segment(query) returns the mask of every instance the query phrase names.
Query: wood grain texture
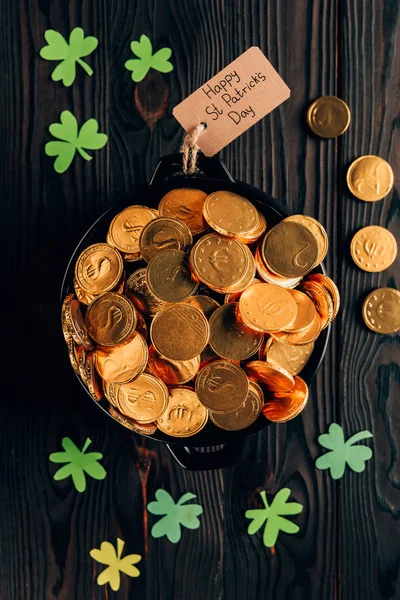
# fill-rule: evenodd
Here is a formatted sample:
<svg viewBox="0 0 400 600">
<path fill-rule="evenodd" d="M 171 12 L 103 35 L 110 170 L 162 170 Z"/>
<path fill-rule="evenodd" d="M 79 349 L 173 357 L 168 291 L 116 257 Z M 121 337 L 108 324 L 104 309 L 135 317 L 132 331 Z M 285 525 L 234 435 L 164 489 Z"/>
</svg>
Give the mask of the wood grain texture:
<svg viewBox="0 0 400 600">
<path fill-rule="evenodd" d="M 1 0 L 0 51 L 2 62 L 0 105 L 0 177 L 4 227 L 5 287 L 13 298 L 7 302 L 3 335 L 10 345 L 1 405 L 0 528 L 1 557 L 0 598 L 10 600 L 138 598 L 149 600 L 260 600 L 390 599 L 399 597 L 399 429 L 397 411 L 400 383 L 398 337 L 380 337 L 366 331 L 359 318 L 361 300 L 377 285 L 399 286 L 398 263 L 379 276 L 360 272 L 350 262 L 347 248 L 353 231 L 370 222 L 386 226 L 400 239 L 398 190 L 372 206 L 350 197 L 343 183 L 348 162 L 361 154 L 375 153 L 387 158 L 394 168 L 399 164 L 398 124 L 399 3 L 393 0 L 383 3 L 331 0 L 166 0 L 92 0 L 61 2 L 46 0 Z M 147 182 L 160 156 L 178 150 L 183 133 L 172 115 L 172 108 L 251 45 L 259 45 L 293 92 L 290 99 L 221 152 L 233 176 L 263 189 L 281 200 L 292 211 L 313 215 L 326 227 L 330 242 L 326 271 L 339 283 L 344 307 L 333 328 L 325 360 L 313 384 L 308 406 L 299 418 L 285 425 L 274 425 L 247 440 L 242 462 L 230 469 L 190 473 L 180 468 L 165 447 L 125 431 L 98 412 L 75 380 L 68 364 L 59 324 L 59 290 L 64 269 L 75 246 L 89 225 L 121 195 Z M 51 139 L 47 129 L 67 107 L 82 121 L 94 116 L 110 141 L 89 163 L 78 157 L 65 175 L 56 174 L 43 146 Z M 373 432 L 374 457 L 363 474 L 346 473 L 341 483 L 333 483 L 327 473 L 316 470 L 313 463 L 321 451 L 316 438 L 333 421 L 342 422 L 348 434 L 365 427 Z M 87 59 L 95 72 L 91 78 L 80 71 L 71 89 L 50 80 L 53 64 L 38 58 L 45 30 L 52 27 L 65 35 L 76 25 L 99 38 L 99 48 Z M 259 492 L 264 489 L 271 495 L 286 485 L 305 509 L 295 520 L 301 527 L 297 536 L 281 534 L 274 550 L 263 547 L 261 533 L 249 537 L 244 511 L 259 504 Z M 199 531 L 184 530 L 179 545 L 150 537 L 155 518 L 144 509 L 160 486 L 177 498 L 191 490 L 204 508 Z M 87 436 L 92 439 L 92 449 L 103 453 L 108 478 L 101 482 L 89 479 L 85 493 L 78 494 L 69 480 L 54 482 L 55 466 L 47 456 L 58 449 L 65 435 L 82 447 Z M 305 124 L 305 110 L 315 96 L 337 93 L 349 103 L 353 119 L 349 130 L 339 140 L 321 140 L 311 135 Z M 123 578 L 117 595 L 95 581 L 102 568 L 88 554 L 105 539 L 115 543 L 118 536 L 126 542 L 124 552 L 142 554 L 139 579 Z M 155 48 L 172 47 L 174 70 L 166 76 L 153 72 L 140 84 L 134 84 L 123 63 L 131 57 L 130 42 L 144 33 L 152 39 Z"/>
</svg>

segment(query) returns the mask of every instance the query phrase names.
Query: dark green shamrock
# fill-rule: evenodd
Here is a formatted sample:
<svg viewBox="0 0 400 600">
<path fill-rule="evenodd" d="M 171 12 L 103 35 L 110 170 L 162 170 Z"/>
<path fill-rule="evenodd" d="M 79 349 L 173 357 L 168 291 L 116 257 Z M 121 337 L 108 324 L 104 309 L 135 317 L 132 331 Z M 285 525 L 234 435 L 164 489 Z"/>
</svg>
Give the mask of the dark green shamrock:
<svg viewBox="0 0 400 600">
<path fill-rule="evenodd" d="M 181 525 L 190 529 L 196 529 L 200 526 L 200 522 L 197 517 L 204 512 L 202 506 L 198 504 L 184 505 L 184 503 L 197 497 L 192 493 L 186 493 L 180 498 L 176 504 L 170 494 L 166 491 L 162 489 L 158 489 L 155 494 L 157 501 L 150 502 L 147 506 L 147 510 L 151 513 L 157 515 L 166 515 L 156 523 L 152 528 L 151 535 L 156 538 L 166 535 L 170 542 L 177 543 L 181 537 Z"/>
<path fill-rule="evenodd" d="M 71 476 L 75 487 L 80 492 L 86 491 L 86 483 L 85 472 L 91 477 L 98 480 L 103 480 L 106 476 L 106 472 L 104 468 L 98 461 L 103 458 L 102 454 L 98 452 L 85 453 L 92 441 L 87 438 L 82 451 L 74 444 L 70 438 L 64 437 L 61 443 L 65 451 L 52 453 L 49 457 L 50 461 L 54 463 L 67 463 L 55 473 L 54 478 L 57 482 Z"/>
<path fill-rule="evenodd" d="M 77 27 L 71 31 L 68 43 L 60 33 L 54 30 L 48 30 L 44 33 L 44 37 L 48 45 L 43 47 L 40 51 L 40 55 L 43 59 L 51 61 L 62 61 L 54 70 L 51 77 L 55 81 L 62 81 L 65 86 L 69 86 L 73 83 L 76 73 L 76 62 L 82 67 L 88 75 L 92 75 L 93 71 L 89 65 L 81 59 L 92 53 L 98 47 L 98 39 L 92 36 L 84 37 L 84 29 Z"/>
<path fill-rule="evenodd" d="M 107 135 L 98 132 L 98 122 L 94 119 L 87 120 L 78 131 L 78 124 L 74 115 L 70 111 L 66 110 L 61 113 L 60 119 L 61 123 L 54 123 L 50 125 L 49 130 L 52 135 L 60 141 L 54 141 L 48 142 L 45 146 L 45 151 L 48 156 L 57 156 L 54 164 L 54 168 L 58 173 L 62 173 L 66 171 L 70 165 L 75 155 L 76 151 L 86 160 L 92 160 L 93 157 L 86 153 L 84 148 L 88 150 L 96 150 L 102 148 L 108 141 Z"/>
<path fill-rule="evenodd" d="M 342 477 L 345 471 L 346 463 L 354 472 L 362 472 L 365 468 L 365 462 L 372 457 L 372 450 L 368 447 L 362 445 L 354 446 L 355 443 L 364 439 L 372 437 L 372 433 L 366 430 L 357 433 L 345 441 L 342 427 L 336 423 L 332 423 L 329 428 L 329 433 L 320 435 L 318 439 L 319 444 L 331 451 L 321 456 L 317 459 L 315 464 L 318 469 L 330 469 L 330 474 L 333 479 L 338 479 Z"/>
<path fill-rule="evenodd" d="M 125 62 L 126 69 L 132 71 L 131 79 L 135 82 L 139 82 L 143 80 L 151 67 L 152 68 L 163 73 L 167 73 L 173 70 L 173 65 L 167 60 L 171 57 L 172 51 L 170 48 L 164 47 L 153 54 L 152 44 L 149 38 L 145 35 L 141 35 L 140 42 L 136 41 L 131 42 L 130 47 L 132 51 L 138 58 L 129 60 Z"/>
<path fill-rule="evenodd" d="M 254 520 L 249 524 L 248 531 L 250 535 L 257 533 L 266 521 L 263 537 L 264 546 L 270 547 L 274 546 L 280 530 L 289 534 L 293 534 L 299 532 L 299 526 L 281 515 L 294 515 L 298 514 L 302 511 L 303 506 L 296 502 L 286 502 L 290 495 L 291 491 L 289 488 L 282 488 L 275 496 L 271 504 L 269 506 L 265 491 L 261 491 L 260 493 L 265 509 L 252 509 L 246 511 L 245 517 Z"/>
</svg>

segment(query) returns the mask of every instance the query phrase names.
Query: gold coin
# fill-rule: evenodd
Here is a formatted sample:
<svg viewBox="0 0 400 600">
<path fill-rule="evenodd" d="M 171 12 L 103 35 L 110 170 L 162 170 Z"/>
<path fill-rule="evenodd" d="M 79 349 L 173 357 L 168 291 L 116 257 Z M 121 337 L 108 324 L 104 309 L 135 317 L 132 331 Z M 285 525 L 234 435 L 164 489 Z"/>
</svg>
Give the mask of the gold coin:
<svg viewBox="0 0 400 600">
<path fill-rule="evenodd" d="M 95 358 L 94 351 L 89 351 L 87 354 L 85 364 L 85 371 L 87 386 L 90 394 L 93 399 L 97 401 L 101 400 L 103 397 L 103 389 L 102 382 L 97 373 L 95 367 Z"/>
<path fill-rule="evenodd" d="M 308 108 L 306 119 L 309 126 L 315 134 L 323 138 L 334 138 L 344 133 L 349 126 L 351 118 L 349 108 L 343 100 L 334 96 L 322 96 L 314 101 Z"/>
<path fill-rule="evenodd" d="M 200 355 L 188 360 L 181 361 L 173 360 L 161 355 L 152 344 L 149 349 L 148 369 L 155 375 L 168 385 L 177 385 L 186 383 L 193 379 L 199 370 L 200 366 Z"/>
<path fill-rule="evenodd" d="M 87 293 L 84 289 L 80 287 L 75 277 L 74 276 L 73 283 L 74 287 L 76 296 L 78 300 L 81 304 L 89 305 L 97 296 L 97 295 Z"/>
<path fill-rule="evenodd" d="M 136 311 L 137 321 L 136 326 L 136 330 L 146 341 L 147 343 L 148 337 L 148 329 L 147 324 L 143 315 L 138 311 Z"/>
<path fill-rule="evenodd" d="M 387 334 L 393 333 L 400 330 L 400 292 L 392 288 L 378 288 L 371 292 L 364 301 L 362 309 L 362 314 L 365 324 L 373 331 L 378 333 Z"/>
<path fill-rule="evenodd" d="M 158 378 L 148 373 L 143 373 L 138 377 L 129 383 L 118 385 L 116 393 L 121 412 L 126 416 L 144 424 L 155 422 L 165 410 L 167 406 L 169 394 L 165 383 Z"/>
<path fill-rule="evenodd" d="M 103 392 L 106 399 L 112 404 L 116 407 L 118 408 L 117 405 L 115 393 L 116 388 L 120 384 L 116 384 L 111 382 L 107 382 L 103 380 L 102 379 L 103 385 Z"/>
<path fill-rule="evenodd" d="M 231 292 L 226 294 L 224 299 L 224 303 L 239 302 L 239 300 L 244 290 L 237 292 Z M 257 284 L 262 282 L 258 279 L 254 277 L 247 287 L 250 287 Z"/>
<path fill-rule="evenodd" d="M 200 402 L 194 390 L 188 387 L 176 387 L 169 390 L 170 394 L 167 408 L 157 421 L 158 428 L 164 433 L 171 436 L 184 438 L 192 436 L 201 431 L 206 424 L 208 419 L 208 411 Z"/>
<path fill-rule="evenodd" d="M 259 220 L 259 215 L 257 210 L 253 204 L 245 198 L 232 192 L 226 191 L 216 191 L 207 196 L 204 204 L 203 215 L 208 224 L 216 231 L 224 235 L 231 237 L 239 235 L 242 236 L 248 234 L 258 226 Z"/>
<path fill-rule="evenodd" d="M 129 342 L 119 346 L 108 347 L 106 346 L 98 346 L 95 351 L 95 360 L 96 368 L 101 378 L 106 381 L 118 383 L 127 383 L 140 375 L 144 370 L 147 363 L 148 355 L 148 350 L 146 342 L 140 334 L 135 332 L 133 337 Z"/>
<path fill-rule="evenodd" d="M 370 155 L 365 155 L 355 160 L 350 166 L 347 172 L 346 179 L 348 186 L 352 194 L 361 200 L 369 202 L 374 202 L 382 199 L 391 191 L 394 181 L 394 175 L 391 167 L 388 162 L 378 156 Z"/>
<path fill-rule="evenodd" d="M 263 350 L 263 357 L 270 363 L 276 364 L 284 369 L 293 376 L 299 374 L 304 368 L 311 356 L 314 348 L 314 341 L 304 345 L 291 346 L 283 344 L 270 337 Z"/>
<path fill-rule="evenodd" d="M 193 306 L 185 303 L 174 304 L 168 305 L 155 315 L 150 328 L 150 334 L 152 342 L 155 348 L 159 353 L 168 358 L 174 360 L 190 360 L 195 358 L 203 351 L 207 344 L 209 339 L 209 324 L 203 312 Z"/>
<path fill-rule="evenodd" d="M 301 288 L 310 298 L 314 304 L 321 320 L 321 330 L 325 329 L 333 320 L 334 308 L 334 304 L 331 296 L 327 289 L 321 284 L 316 281 L 309 280 L 302 283 Z"/>
<path fill-rule="evenodd" d="M 90 294 L 98 295 L 107 291 L 114 289 L 120 281 L 123 271 L 123 261 L 119 252 L 111 246 L 105 243 L 98 243 L 90 246 L 83 251 L 78 258 L 75 267 L 75 276 L 78 286 L 86 292 Z"/>
<path fill-rule="evenodd" d="M 250 250 L 247 246 L 243 246 L 248 257 L 248 261 L 247 268 L 242 278 L 236 283 L 223 288 L 210 288 L 215 291 L 222 294 L 229 293 L 235 293 L 244 291 L 250 284 L 253 280 L 256 273 L 256 268 L 254 258 Z"/>
<path fill-rule="evenodd" d="M 317 339 L 320 333 L 322 324 L 318 311 L 316 311 L 314 319 L 311 325 L 306 329 L 296 333 L 287 332 L 283 331 L 279 332 L 271 332 L 271 336 L 278 341 L 284 344 L 295 345 L 304 345 L 314 341 Z"/>
<path fill-rule="evenodd" d="M 178 250 L 166 250 L 156 255 L 150 261 L 146 273 L 146 279 L 150 292 L 160 300 L 164 302 L 181 302 L 185 300 L 195 293 L 198 285 L 191 273 L 187 256 L 184 251 Z"/>
<path fill-rule="evenodd" d="M 239 314 L 246 325 L 258 331 L 268 332 L 273 331 L 279 331 L 290 326 L 295 320 L 297 313 L 297 305 L 295 300 L 288 290 L 272 284 L 261 283 L 250 287 L 244 291 L 239 301 Z"/>
<path fill-rule="evenodd" d="M 71 336 L 66 340 L 67 345 L 70 362 L 73 369 L 76 374 L 79 374 L 79 368 L 78 363 L 76 357 L 75 348 L 76 344 L 73 339 L 71 334 Z"/>
<path fill-rule="evenodd" d="M 397 246 L 396 239 L 390 231 L 380 226 L 368 226 L 359 230 L 354 236 L 351 242 L 350 250 L 352 258 L 358 267 L 367 272 L 381 272 L 390 266 L 395 260 L 397 253 Z"/>
<path fill-rule="evenodd" d="M 185 301 L 185 303 L 189 304 L 197 308 L 202 311 L 205 315 L 208 320 L 211 316 L 220 305 L 217 301 L 210 297 L 205 295 L 196 295 L 192 296 Z"/>
<path fill-rule="evenodd" d="M 63 318 L 76 344 L 83 346 L 86 350 L 90 350 L 94 348 L 94 344 L 89 335 L 83 318 L 79 301 L 75 298 L 73 294 L 69 294 L 64 300 L 62 308 Z"/>
<path fill-rule="evenodd" d="M 259 245 L 256 249 L 254 256 L 256 267 L 257 272 L 260 277 L 264 282 L 280 286 L 288 289 L 293 288 L 301 281 L 302 277 L 288 278 L 278 275 L 269 270 L 267 266 L 262 259 Z"/>
<path fill-rule="evenodd" d="M 244 244 L 252 244 L 258 241 L 265 232 L 267 227 L 267 223 L 266 219 L 264 215 L 261 211 L 258 211 L 259 222 L 255 228 L 246 234 L 236 236 L 236 240 L 237 239 Z"/>
<path fill-rule="evenodd" d="M 88 307 L 85 318 L 86 327 L 93 339 L 98 343 L 104 346 L 114 346 L 125 343 L 132 335 L 135 329 L 137 321 L 136 311 L 132 303 L 125 297 L 112 291 L 101 295 Z"/>
<path fill-rule="evenodd" d="M 243 403 L 246 399 L 248 392 L 249 384 L 248 379 L 244 371 L 238 366 L 226 360 L 218 360 L 207 365 L 198 373 L 195 386 L 196 392 L 202 404 L 214 413 L 225 413 L 237 410 Z"/>
<path fill-rule="evenodd" d="M 284 392 L 277 392 L 273 393 L 270 399 L 267 399 L 261 410 L 265 417 L 272 422 L 283 423 L 293 419 L 304 409 L 307 403 L 309 395 L 307 384 L 298 376 L 294 376 L 294 386 L 290 391 Z"/>
<path fill-rule="evenodd" d="M 305 226 L 295 222 L 287 221 L 282 221 L 273 227 L 266 235 L 261 246 L 261 254 L 264 262 L 270 270 L 279 275 L 286 277 L 296 277 L 303 276 L 315 266 L 318 258 L 318 243 L 314 234 Z"/>
<path fill-rule="evenodd" d="M 243 404 L 235 411 L 223 414 L 210 413 L 210 419 L 215 425 L 221 429 L 229 431 L 237 431 L 248 427 L 254 423 L 260 414 L 263 401 L 263 393 L 260 387 L 254 382 L 250 381 L 248 394 Z"/>
<path fill-rule="evenodd" d="M 86 365 L 87 351 L 84 346 L 75 343 L 75 356 L 78 367 L 78 371 L 81 378 L 83 382 L 86 386 L 88 385 L 86 371 Z"/>
<path fill-rule="evenodd" d="M 327 290 L 331 296 L 333 303 L 333 315 L 331 320 L 335 319 L 338 313 L 340 306 L 340 294 L 338 289 L 336 285 L 331 278 L 326 275 L 318 273 L 314 273 L 307 276 L 307 281 L 315 281 L 323 285 Z"/>
<path fill-rule="evenodd" d="M 325 228 L 315 219 L 309 216 L 303 215 L 292 215 L 284 219 L 284 221 L 290 221 L 299 223 L 303 225 L 309 229 L 314 235 L 317 241 L 318 247 L 318 256 L 316 264 L 320 264 L 326 256 L 328 250 L 329 244 L 328 237 Z"/>
<path fill-rule="evenodd" d="M 157 429 L 156 424 L 141 424 L 134 420 L 121 414 L 117 409 L 112 406 L 109 406 L 109 411 L 110 415 L 122 425 L 127 428 L 139 434 L 144 435 L 151 435 L 155 433 Z"/>
<path fill-rule="evenodd" d="M 297 314 L 293 323 L 285 329 L 285 331 L 294 332 L 301 332 L 310 327 L 314 320 L 316 311 L 316 308 L 314 303 L 308 295 L 298 290 L 291 290 L 289 292 L 295 300 L 297 305 Z"/>
<path fill-rule="evenodd" d="M 146 279 L 146 268 L 141 268 L 130 275 L 125 284 L 125 294 L 131 301 L 137 310 L 138 310 L 149 316 L 153 316 L 164 306 L 164 302 L 155 297 L 150 291 Z"/>
<path fill-rule="evenodd" d="M 252 361 L 245 364 L 245 369 L 248 376 L 262 384 L 268 391 L 288 391 L 292 389 L 295 381 L 288 371 L 276 364 L 263 361 Z"/>
<path fill-rule="evenodd" d="M 212 349 L 222 358 L 242 361 L 247 359 L 257 352 L 261 345 L 263 340 L 263 333 L 251 329 L 238 320 L 236 315 L 238 304 L 234 303 L 229 303 L 223 305 L 215 311 L 210 320 L 210 338 L 209 343 Z"/>
<path fill-rule="evenodd" d="M 118 250 L 126 254 L 131 255 L 131 261 L 135 255 L 140 254 L 139 240 L 140 234 L 144 226 L 150 221 L 155 218 L 154 213 L 147 207 L 138 205 L 134 205 L 127 208 L 115 216 L 110 225 L 107 236 L 108 242 Z"/>
<path fill-rule="evenodd" d="M 160 216 L 171 217 L 183 221 L 189 228 L 193 235 L 201 234 L 209 227 L 203 216 L 203 207 L 207 194 L 201 190 L 189 188 L 177 188 L 167 193 L 160 202 L 159 207 Z"/>
<path fill-rule="evenodd" d="M 211 288 L 223 289 L 238 283 L 246 275 L 249 265 L 249 256 L 245 246 L 236 240 L 227 238 L 213 233 L 203 236 L 193 247 L 190 254 L 190 265 L 196 278 Z"/>
<path fill-rule="evenodd" d="M 146 262 L 150 261 L 152 257 L 161 252 L 168 249 L 182 250 L 186 252 L 191 247 L 193 240 L 190 230 L 186 224 L 177 219 L 163 217 L 159 217 L 151 221 L 144 226 L 141 232 L 139 240 L 139 245 L 142 257 Z"/>
</svg>

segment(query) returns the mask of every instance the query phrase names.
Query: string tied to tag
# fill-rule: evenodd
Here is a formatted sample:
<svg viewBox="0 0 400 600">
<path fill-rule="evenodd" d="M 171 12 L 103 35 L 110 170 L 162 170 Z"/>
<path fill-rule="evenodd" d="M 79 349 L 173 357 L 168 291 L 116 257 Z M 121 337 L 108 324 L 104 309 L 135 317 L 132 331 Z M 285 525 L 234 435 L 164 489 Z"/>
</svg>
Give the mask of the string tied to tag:
<svg viewBox="0 0 400 600">
<path fill-rule="evenodd" d="M 182 156 L 182 170 L 185 175 L 191 175 L 195 173 L 197 169 L 197 158 L 199 150 L 199 146 L 197 145 L 197 141 L 200 135 L 205 131 L 207 127 L 205 123 L 200 123 L 189 133 L 185 137 L 181 148 Z"/>
</svg>

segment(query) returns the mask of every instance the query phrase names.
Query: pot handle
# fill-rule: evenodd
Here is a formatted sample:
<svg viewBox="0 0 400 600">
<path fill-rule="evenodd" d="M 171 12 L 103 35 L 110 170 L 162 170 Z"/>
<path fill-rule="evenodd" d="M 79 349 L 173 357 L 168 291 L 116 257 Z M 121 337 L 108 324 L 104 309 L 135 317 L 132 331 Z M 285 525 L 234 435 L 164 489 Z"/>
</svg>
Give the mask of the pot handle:
<svg viewBox="0 0 400 600">
<path fill-rule="evenodd" d="M 179 175 L 183 176 L 182 169 L 182 154 L 171 154 L 165 156 L 160 159 L 152 175 L 149 185 L 158 185 L 164 183 L 175 175 Z M 216 156 L 209 158 L 199 153 L 197 162 L 200 173 L 199 174 L 210 178 L 234 182 L 234 179 L 221 159 Z M 191 176 L 187 175 L 188 179 L 195 179 L 197 175 Z"/>
<path fill-rule="evenodd" d="M 235 465 L 241 458 L 243 446 L 243 441 L 236 441 L 225 444 L 223 448 L 214 452 L 203 453 L 193 448 L 171 444 L 165 444 L 174 458 L 182 468 L 195 471 L 200 470 L 208 470 L 219 469 Z"/>
</svg>

